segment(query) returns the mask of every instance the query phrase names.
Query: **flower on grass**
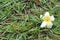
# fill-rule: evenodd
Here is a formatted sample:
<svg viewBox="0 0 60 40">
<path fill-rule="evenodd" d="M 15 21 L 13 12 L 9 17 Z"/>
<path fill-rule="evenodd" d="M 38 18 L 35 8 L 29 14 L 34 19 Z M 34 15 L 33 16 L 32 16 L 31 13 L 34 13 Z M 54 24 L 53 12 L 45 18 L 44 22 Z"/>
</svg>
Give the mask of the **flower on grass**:
<svg viewBox="0 0 60 40">
<path fill-rule="evenodd" d="M 42 18 L 42 14 L 41 17 L 43 21 L 41 25 L 39 26 L 42 28 L 47 27 L 48 28 L 52 28 L 53 23 L 51 22 L 55 20 L 54 16 L 53 15 L 51 16 L 50 17 L 49 12 L 46 12 Z"/>
</svg>

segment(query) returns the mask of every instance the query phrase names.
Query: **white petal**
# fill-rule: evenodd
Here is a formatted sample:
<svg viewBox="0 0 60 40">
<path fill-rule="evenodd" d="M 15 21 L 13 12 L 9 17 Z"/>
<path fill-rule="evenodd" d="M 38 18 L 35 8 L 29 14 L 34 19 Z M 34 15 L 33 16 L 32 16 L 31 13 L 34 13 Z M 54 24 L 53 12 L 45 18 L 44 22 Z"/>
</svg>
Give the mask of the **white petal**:
<svg viewBox="0 0 60 40">
<path fill-rule="evenodd" d="M 53 15 L 51 17 L 51 21 L 54 21 L 55 19 Z"/>
<path fill-rule="evenodd" d="M 46 27 L 46 22 L 43 21 L 41 25 L 39 26 L 42 28 Z"/>
<path fill-rule="evenodd" d="M 50 12 L 47 12 L 43 15 L 46 16 L 50 16 L 49 13 Z"/>
<path fill-rule="evenodd" d="M 40 15 L 40 17 L 41 19 L 43 15 Z"/>
<path fill-rule="evenodd" d="M 47 23 L 47 28 L 52 28 L 53 23 L 51 21 L 48 25 Z"/>
</svg>

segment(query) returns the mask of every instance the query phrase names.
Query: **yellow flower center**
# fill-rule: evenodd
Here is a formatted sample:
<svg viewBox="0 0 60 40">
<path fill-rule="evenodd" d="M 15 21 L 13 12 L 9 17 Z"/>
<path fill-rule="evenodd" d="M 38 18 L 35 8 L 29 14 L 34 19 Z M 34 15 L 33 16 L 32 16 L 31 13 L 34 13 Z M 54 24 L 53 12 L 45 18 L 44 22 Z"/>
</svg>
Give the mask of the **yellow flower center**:
<svg viewBox="0 0 60 40">
<path fill-rule="evenodd" d="M 49 16 L 48 16 L 44 18 L 44 21 L 47 23 L 49 23 L 51 20 Z"/>
</svg>

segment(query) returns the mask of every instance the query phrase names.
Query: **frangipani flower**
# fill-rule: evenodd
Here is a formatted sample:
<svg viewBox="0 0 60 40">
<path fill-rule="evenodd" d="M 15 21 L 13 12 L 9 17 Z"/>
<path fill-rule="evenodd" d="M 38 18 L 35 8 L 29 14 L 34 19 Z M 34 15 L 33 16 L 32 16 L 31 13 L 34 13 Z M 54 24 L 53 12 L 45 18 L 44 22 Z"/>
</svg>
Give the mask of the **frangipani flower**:
<svg viewBox="0 0 60 40">
<path fill-rule="evenodd" d="M 39 26 L 42 28 L 47 27 L 48 28 L 52 28 L 53 23 L 51 22 L 55 20 L 54 16 L 53 15 L 51 16 L 50 17 L 49 12 L 46 12 L 43 17 L 41 15 L 41 17 L 43 21 L 41 25 Z"/>
</svg>

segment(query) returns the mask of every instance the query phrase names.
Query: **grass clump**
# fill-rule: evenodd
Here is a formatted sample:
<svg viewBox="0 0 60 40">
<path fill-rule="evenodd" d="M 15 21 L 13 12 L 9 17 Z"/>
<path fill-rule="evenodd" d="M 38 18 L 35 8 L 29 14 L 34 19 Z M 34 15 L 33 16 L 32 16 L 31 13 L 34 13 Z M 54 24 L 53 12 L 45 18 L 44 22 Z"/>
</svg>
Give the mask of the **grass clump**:
<svg viewBox="0 0 60 40">
<path fill-rule="evenodd" d="M 60 1 L 58 0 L 0 0 L 0 40 L 60 40 Z M 41 21 L 40 16 L 40 15 L 45 13 L 47 11 L 51 13 L 49 14 L 53 14 L 55 17 L 55 21 L 52 29 L 46 29 L 48 28 L 44 29 L 40 28 Z"/>
</svg>

